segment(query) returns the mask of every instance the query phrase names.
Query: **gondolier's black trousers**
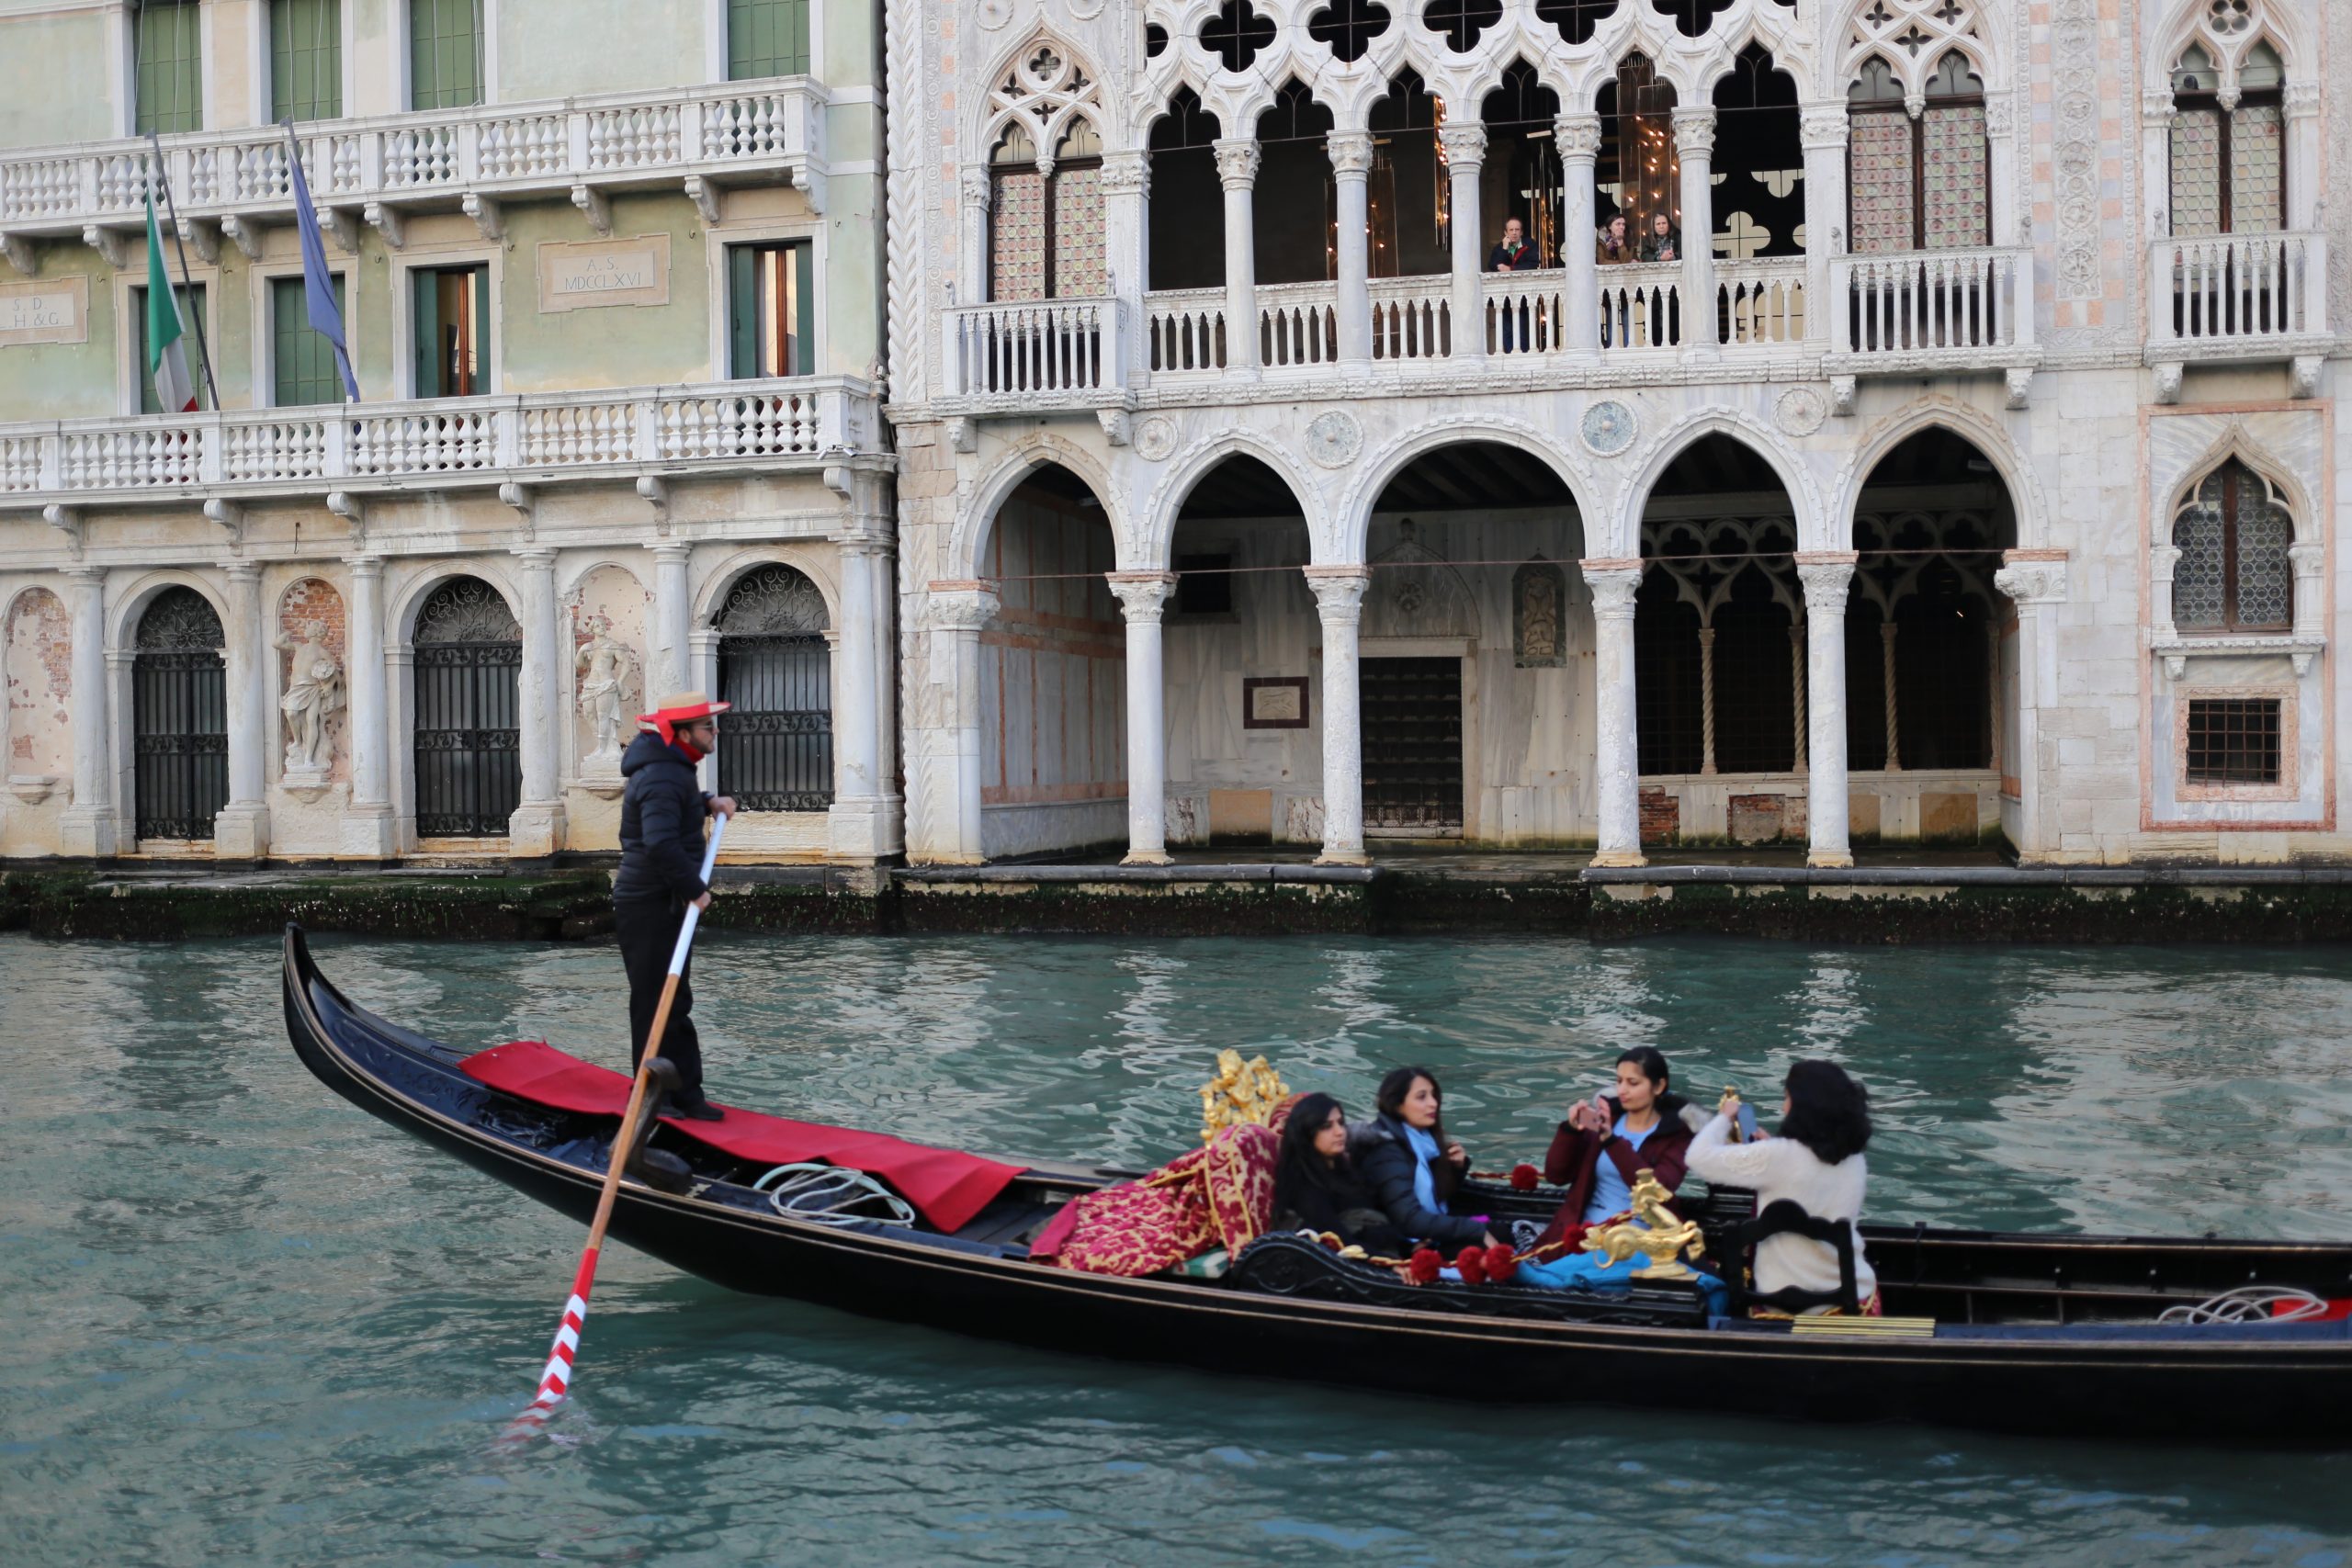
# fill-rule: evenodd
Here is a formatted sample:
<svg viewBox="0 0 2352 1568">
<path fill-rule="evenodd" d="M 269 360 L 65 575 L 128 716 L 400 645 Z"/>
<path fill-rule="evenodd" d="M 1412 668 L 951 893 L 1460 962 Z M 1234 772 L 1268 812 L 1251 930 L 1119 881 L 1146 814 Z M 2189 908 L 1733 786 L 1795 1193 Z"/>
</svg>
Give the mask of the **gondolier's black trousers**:
<svg viewBox="0 0 2352 1568">
<path fill-rule="evenodd" d="M 641 1063 L 684 913 L 684 907 L 668 898 L 616 900 L 616 936 L 628 982 L 633 1067 Z M 675 1066 L 680 1076 L 679 1100 L 685 1104 L 697 1103 L 703 1097 L 703 1075 L 697 1032 L 691 1018 L 690 953 L 674 999 L 659 1054 Z"/>
</svg>

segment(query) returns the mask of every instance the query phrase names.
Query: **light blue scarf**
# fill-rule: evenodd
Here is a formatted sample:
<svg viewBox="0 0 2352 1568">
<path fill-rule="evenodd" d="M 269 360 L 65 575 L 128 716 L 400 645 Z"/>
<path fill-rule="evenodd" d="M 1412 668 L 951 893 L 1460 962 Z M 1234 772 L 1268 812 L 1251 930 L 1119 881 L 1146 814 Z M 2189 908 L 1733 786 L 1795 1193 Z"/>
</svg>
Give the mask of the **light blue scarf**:
<svg viewBox="0 0 2352 1568">
<path fill-rule="evenodd" d="M 1445 1213 L 1435 1193 L 1431 1165 L 1440 1157 L 1441 1151 L 1432 1134 L 1427 1131 L 1400 1122 L 1408 1145 L 1416 1156 L 1414 1188 L 1417 1201 L 1424 1211 L 1433 1213 Z"/>
</svg>

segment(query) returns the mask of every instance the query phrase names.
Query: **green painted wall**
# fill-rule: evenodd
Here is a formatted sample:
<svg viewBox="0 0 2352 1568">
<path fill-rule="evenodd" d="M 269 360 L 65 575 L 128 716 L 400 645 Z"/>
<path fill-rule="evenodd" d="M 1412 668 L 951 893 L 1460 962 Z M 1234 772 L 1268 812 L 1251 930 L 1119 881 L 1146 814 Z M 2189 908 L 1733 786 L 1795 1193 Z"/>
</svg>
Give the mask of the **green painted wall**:
<svg viewBox="0 0 2352 1568">
<path fill-rule="evenodd" d="M 702 6 L 695 0 L 674 0 L 668 6 L 647 5 L 641 0 L 502 0 L 496 8 L 498 97 L 503 102 L 692 85 L 707 80 Z"/>
<path fill-rule="evenodd" d="M 114 95 L 119 78 L 108 46 L 109 28 L 102 9 L 40 14 L 42 7 L 28 0 L 0 6 L 0 147 L 17 148 L 111 138 L 115 133 Z"/>
<path fill-rule="evenodd" d="M 693 381 L 710 378 L 710 286 L 700 215 L 681 195 L 615 196 L 610 206 L 616 239 L 666 232 L 670 237 L 670 303 L 663 306 L 612 306 L 541 314 L 538 309 L 537 245 L 543 242 L 582 242 L 596 238 L 578 210 L 568 204 L 541 203 L 508 208 L 504 270 L 499 390 L 512 392 Z"/>
<path fill-rule="evenodd" d="M 105 416 L 118 412 L 115 372 L 118 339 L 112 274 L 95 252 L 74 243 L 41 246 L 38 278 L 45 283 L 79 275 L 89 278 L 88 341 L 78 344 L 11 344 L 0 347 L 0 423 Z M 0 282 L 17 282 L 21 276 L 0 261 Z"/>
</svg>

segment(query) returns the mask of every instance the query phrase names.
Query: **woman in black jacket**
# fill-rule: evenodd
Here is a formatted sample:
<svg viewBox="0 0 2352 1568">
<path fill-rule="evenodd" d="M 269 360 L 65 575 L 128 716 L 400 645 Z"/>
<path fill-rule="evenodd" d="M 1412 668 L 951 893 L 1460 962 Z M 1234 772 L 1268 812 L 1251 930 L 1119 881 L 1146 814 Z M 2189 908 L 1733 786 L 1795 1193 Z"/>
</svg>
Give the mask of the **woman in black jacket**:
<svg viewBox="0 0 2352 1568">
<path fill-rule="evenodd" d="M 1377 1116 L 1352 1134 L 1349 1149 L 1363 1179 L 1394 1227 L 1404 1236 L 1448 1251 L 1470 1245 L 1493 1246 L 1497 1240 L 1477 1219 L 1451 1216 L 1445 1209 L 1466 1170 L 1469 1158 L 1460 1145 L 1447 1141 L 1441 1120 L 1442 1090 L 1431 1070 L 1419 1066 L 1396 1068 L 1384 1078 L 1376 1094 Z"/>
<path fill-rule="evenodd" d="M 1317 1092 L 1302 1098 L 1283 1125 L 1274 1190 L 1272 1230 L 1329 1233 L 1376 1256 L 1397 1256 L 1405 1247 L 1348 1157 L 1349 1129 L 1341 1106 L 1333 1097 Z"/>
</svg>

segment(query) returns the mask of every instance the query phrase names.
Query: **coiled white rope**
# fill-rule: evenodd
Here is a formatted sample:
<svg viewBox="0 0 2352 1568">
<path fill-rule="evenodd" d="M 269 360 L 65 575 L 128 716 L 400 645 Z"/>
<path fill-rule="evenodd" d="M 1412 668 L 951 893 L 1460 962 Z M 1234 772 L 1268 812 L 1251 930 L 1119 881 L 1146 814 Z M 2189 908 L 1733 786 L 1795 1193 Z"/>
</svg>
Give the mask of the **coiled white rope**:
<svg viewBox="0 0 2352 1568">
<path fill-rule="evenodd" d="M 2305 1320 L 2324 1314 L 2329 1305 L 2325 1300 L 2307 1291 L 2295 1288 L 2250 1285 L 2228 1291 L 2196 1304 L 2174 1305 L 2160 1313 L 2157 1321 L 2161 1324 L 2195 1326 L 2256 1322 L 2283 1323 Z"/>
<path fill-rule="evenodd" d="M 877 1201 L 885 1206 L 888 1223 L 910 1226 L 917 1221 L 914 1208 L 875 1179 L 856 1170 L 819 1163 L 797 1163 L 775 1166 L 754 1181 L 752 1190 L 766 1192 L 773 1207 L 782 1216 L 842 1226 L 885 1218 L 881 1215 L 844 1212 L 852 1205 Z"/>
</svg>

